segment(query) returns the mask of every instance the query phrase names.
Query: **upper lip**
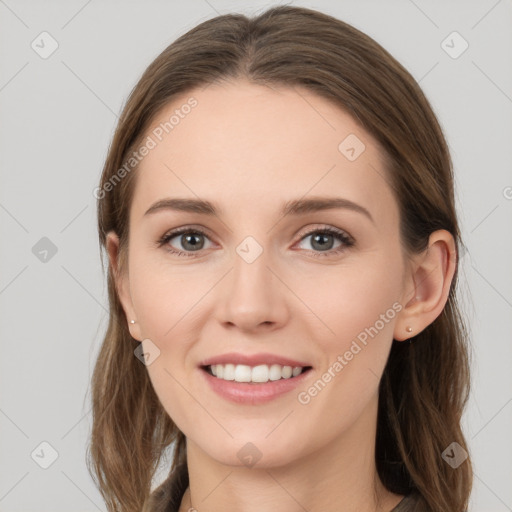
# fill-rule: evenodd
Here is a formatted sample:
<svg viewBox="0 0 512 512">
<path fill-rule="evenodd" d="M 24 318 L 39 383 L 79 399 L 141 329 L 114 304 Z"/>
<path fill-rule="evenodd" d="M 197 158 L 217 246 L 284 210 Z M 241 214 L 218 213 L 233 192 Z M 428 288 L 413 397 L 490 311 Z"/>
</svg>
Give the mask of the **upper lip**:
<svg viewBox="0 0 512 512">
<path fill-rule="evenodd" d="M 311 366 L 306 363 L 283 356 L 269 353 L 248 354 L 236 353 L 227 353 L 203 360 L 199 366 L 209 366 L 217 364 L 238 364 L 252 366 L 277 364 L 282 366 L 303 367 Z"/>
</svg>

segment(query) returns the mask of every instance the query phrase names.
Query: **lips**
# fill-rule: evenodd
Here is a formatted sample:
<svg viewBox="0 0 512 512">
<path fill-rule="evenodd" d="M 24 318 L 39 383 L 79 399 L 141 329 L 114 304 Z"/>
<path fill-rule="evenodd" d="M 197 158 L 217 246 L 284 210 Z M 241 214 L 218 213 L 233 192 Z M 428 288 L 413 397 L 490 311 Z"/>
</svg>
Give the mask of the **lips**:
<svg viewBox="0 0 512 512">
<path fill-rule="evenodd" d="M 285 395 L 289 393 L 309 379 L 310 379 L 312 374 L 311 367 L 304 367 L 300 374 L 285 378 L 282 374 L 278 380 L 269 380 L 266 382 L 248 382 L 246 378 L 242 383 L 236 380 L 226 380 L 211 373 L 211 367 L 206 366 L 199 369 L 200 378 L 219 396 L 228 401 L 238 404 L 254 405 L 263 404 Z M 244 374 L 252 367 L 240 365 L 236 365 L 236 369 L 243 369 Z M 218 364 L 215 365 L 217 373 L 224 365 Z M 224 367 L 226 371 L 232 364 L 228 363 Z M 291 366 L 282 367 L 284 372 L 284 367 L 291 371 Z M 230 377 L 237 377 L 235 370 L 235 374 Z M 293 367 L 296 368 L 300 370 L 300 367 Z"/>
<path fill-rule="evenodd" d="M 289 358 L 289 357 L 268 353 L 251 354 L 231 353 L 227 353 L 203 360 L 199 365 L 201 367 L 206 367 L 219 364 L 223 365 L 228 364 L 253 366 L 265 365 L 269 366 L 275 364 L 283 366 L 300 367 L 312 367 L 310 363 Z"/>
</svg>

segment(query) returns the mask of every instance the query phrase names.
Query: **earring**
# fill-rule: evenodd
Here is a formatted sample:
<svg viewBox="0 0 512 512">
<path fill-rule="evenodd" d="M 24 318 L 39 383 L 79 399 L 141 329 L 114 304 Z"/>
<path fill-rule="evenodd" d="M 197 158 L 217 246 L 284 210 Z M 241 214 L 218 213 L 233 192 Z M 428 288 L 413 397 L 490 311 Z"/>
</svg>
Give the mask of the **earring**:
<svg viewBox="0 0 512 512">
<path fill-rule="evenodd" d="M 134 320 L 130 320 L 131 325 L 132 324 L 136 323 L 136 321 Z"/>
<path fill-rule="evenodd" d="M 406 331 L 410 333 L 413 330 L 412 327 L 408 326 L 406 327 Z"/>
</svg>

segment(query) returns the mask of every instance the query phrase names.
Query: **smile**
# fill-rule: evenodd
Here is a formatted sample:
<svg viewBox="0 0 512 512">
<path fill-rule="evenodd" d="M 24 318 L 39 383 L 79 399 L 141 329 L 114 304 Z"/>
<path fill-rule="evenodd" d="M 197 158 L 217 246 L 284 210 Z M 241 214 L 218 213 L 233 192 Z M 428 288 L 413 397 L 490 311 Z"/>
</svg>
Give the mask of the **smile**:
<svg viewBox="0 0 512 512">
<path fill-rule="evenodd" d="M 296 377 L 312 367 L 289 366 L 285 366 L 277 364 L 268 365 L 264 364 L 253 366 L 238 364 L 217 364 L 204 367 L 207 372 L 219 379 L 227 381 L 234 381 L 242 383 L 263 383 Z"/>
</svg>

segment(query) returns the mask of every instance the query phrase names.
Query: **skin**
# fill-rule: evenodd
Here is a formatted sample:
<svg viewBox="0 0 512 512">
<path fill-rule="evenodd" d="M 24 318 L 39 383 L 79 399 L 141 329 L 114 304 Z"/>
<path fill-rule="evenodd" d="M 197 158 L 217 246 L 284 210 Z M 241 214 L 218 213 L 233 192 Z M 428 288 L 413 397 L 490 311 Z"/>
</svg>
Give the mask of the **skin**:
<svg viewBox="0 0 512 512">
<path fill-rule="evenodd" d="M 267 87 L 239 81 L 212 85 L 189 92 L 162 109 L 147 134 L 193 96 L 199 103 L 141 162 L 130 213 L 130 239 L 127 269 L 118 273 L 118 238 L 114 232 L 108 234 L 107 248 L 123 308 L 133 337 L 159 348 L 160 354 L 146 369 L 164 409 L 186 436 L 190 486 L 179 509 L 215 512 L 229 510 L 258 511 L 270 508 L 282 511 L 390 511 L 403 498 L 384 489 L 375 470 L 374 453 L 379 382 L 394 338 L 400 342 L 420 332 L 440 314 L 446 302 L 455 267 L 455 247 L 452 235 L 443 229 L 431 234 L 427 251 L 408 257 L 400 243 L 398 204 L 385 180 L 379 144 L 342 109 L 304 89 Z M 313 369 L 302 387 L 264 404 L 235 404 L 220 397 L 204 383 L 197 365 L 205 358 L 229 352 L 268 352 L 310 362 Z M 296 396 L 319 379 L 362 331 L 375 323 L 396 302 L 403 307 L 308 404 L 300 404 Z M 314 196 L 343 196 L 367 209 L 374 220 L 349 209 L 332 209 L 295 216 L 278 214 L 285 201 Z M 203 248 L 190 257 L 176 256 L 155 243 L 171 229 L 190 225 L 207 230 Z M 149 206 L 166 197 L 202 198 L 216 203 L 223 212 L 217 216 L 167 210 L 144 216 Z M 355 245 L 333 254 L 342 243 L 333 237 L 330 256 L 313 257 L 322 251 L 313 241 L 312 231 L 331 226 L 343 230 L 355 240 Z M 349 161 L 338 149 L 339 142 L 353 132 L 367 147 L 355 161 Z M 248 235 L 255 238 L 264 251 L 249 265 L 235 250 Z M 254 467 L 246 467 L 236 454 L 249 441 L 263 454 Z M 166 244 L 185 252 L 181 234 Z"/>
</svg>

